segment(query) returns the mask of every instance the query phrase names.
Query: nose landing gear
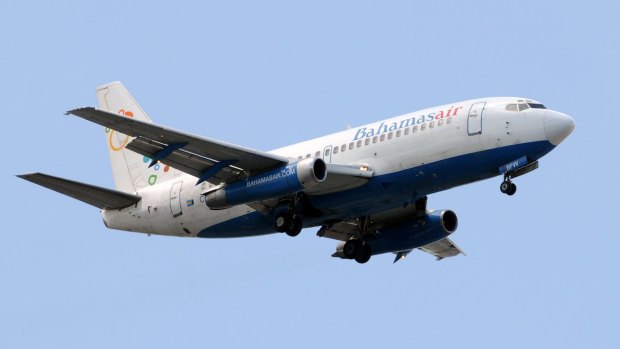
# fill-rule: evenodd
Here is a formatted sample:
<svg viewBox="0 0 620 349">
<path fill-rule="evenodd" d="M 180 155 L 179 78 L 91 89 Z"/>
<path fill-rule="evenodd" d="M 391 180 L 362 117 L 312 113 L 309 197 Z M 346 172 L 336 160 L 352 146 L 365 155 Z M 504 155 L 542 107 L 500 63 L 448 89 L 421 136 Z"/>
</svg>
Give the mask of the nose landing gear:
<svg viewBox="0 0 620 349">
<path fill-rule="evenodd" d="M 503 181 L 500 186 L 500 191 L 505 194 L 511 196 L 515 194 L 517 190 L 517 186 L 512 182 L 510 176 L 505 176 Z"/>
</svg>

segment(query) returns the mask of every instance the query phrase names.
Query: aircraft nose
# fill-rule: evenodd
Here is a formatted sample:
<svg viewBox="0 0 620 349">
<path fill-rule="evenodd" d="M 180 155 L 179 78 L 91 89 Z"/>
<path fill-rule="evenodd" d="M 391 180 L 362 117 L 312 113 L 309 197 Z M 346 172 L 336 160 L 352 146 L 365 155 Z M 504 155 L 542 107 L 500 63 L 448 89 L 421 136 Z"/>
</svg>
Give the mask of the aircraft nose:
<svg viewBox="0 0 620 349">
<path fill-rule="evenodd" d="M 569 116 L 565 114 L 553 111 L 547 111 L 544 117 L 544 127 L 546 136 L 549 142 L 556 146 L 564 140 L 573 130 L 575 126 L 574 120 Z"/>
</svg>

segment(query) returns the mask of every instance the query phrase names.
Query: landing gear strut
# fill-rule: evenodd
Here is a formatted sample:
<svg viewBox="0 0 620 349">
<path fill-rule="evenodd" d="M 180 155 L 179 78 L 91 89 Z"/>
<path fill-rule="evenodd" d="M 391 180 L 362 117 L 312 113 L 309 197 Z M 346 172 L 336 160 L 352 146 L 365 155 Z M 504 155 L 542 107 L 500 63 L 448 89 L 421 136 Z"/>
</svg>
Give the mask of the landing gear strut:
<svg viewBox="0 0 620 349">
<path fill-rule="evenodd" d="M 515 194 L 517 190 L 517 186 L 513 183 L 512 182 L 510 176 L 505 176 L 503 181 L 500 186 L 500 191 L 505 194 L 511 196 Z"/>
<path fill-rule="evenodd" d="M 277 232 L 284 232 L 288 235 L 292 237 L 299 235 L 303 227 L 301 219 L 295 215 L 291 214 L 287 212 L 288 213 L 282 213 L 277 216 L 274 222 L 274 227 Z"/>
</svg>

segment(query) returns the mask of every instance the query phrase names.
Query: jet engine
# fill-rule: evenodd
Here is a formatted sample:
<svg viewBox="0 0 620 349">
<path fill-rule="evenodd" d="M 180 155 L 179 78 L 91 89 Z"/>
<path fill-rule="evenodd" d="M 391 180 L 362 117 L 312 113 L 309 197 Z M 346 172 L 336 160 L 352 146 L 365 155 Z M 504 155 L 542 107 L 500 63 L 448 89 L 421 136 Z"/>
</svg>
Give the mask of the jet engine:
<svg viewBox="0 0 620 349">
<path fill-rule="evenodd" d="M 236 205 L 276 198 L 296 193 L 311 188 L 324 181 L 327 175 L 327 167 L 324 161 L 318 158 L 308 158 L 303 160 L 283 166 L 279 168 L 234 182 L 226 184 L 226 185 L 213 191 L 206 193 L 205 198 L 206 204 L 212 209 L 224 209 Z"/>
</svg>

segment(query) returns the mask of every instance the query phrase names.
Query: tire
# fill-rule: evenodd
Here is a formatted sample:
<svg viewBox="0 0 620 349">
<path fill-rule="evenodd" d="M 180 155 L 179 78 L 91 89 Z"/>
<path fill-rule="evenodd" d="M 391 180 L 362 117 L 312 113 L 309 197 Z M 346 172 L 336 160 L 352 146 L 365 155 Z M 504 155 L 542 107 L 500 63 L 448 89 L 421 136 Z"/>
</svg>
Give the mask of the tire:
<svg viewBox="0 0 620 349">
<path fill-rule="evenodd" d="M 286 214 L 281 214 L 276 217 L 276 218 L 274 222 L 274 229 L 278 232 L 286 232 L 291 229 L 293 223 L 293 219 L 290 215 Z"/>
<path fill-rule="evenodd" d="M 371 250 L 369 245 L 363 244 L 359 250 L 357 252 L 355 258 L 356 262 L 363 264 L 369 261 L 371 257 Z"/>
<path fill-rule="evenodd" d="M 301 219 L 297 217 L 294 217 L 292 221 L 292 225 L 291 225 L 290 229 L 286 230 L 286 234 L 289 236 L 294 237 L 298 235 L 301 231 L 303 227 L 303 225 Z"/>
<path fill-rule="evenodd" d="M 500 185 L 500 191 L 505 194 L 508 194 L 513 184 L 512 183 L 507 181 L 503 181 Z"/>
<path fill-rule="evenodd" d="M 515 194 L 517 190 L 517 186 L 513 183 L 509 183 L 511 184 L 509 189 L 507 193 L 507 195 L 511 196 Z"/>
<path fill-rule="evenodd" d="M 346 241 L 343 247 L 343 251 L 342 251 L 345 258 L 350 259 L 354 259 L 357 254 L 358 250 L 360 250 L 361 244 L 358 239 L 354 239 Z"/>
</svg>

